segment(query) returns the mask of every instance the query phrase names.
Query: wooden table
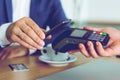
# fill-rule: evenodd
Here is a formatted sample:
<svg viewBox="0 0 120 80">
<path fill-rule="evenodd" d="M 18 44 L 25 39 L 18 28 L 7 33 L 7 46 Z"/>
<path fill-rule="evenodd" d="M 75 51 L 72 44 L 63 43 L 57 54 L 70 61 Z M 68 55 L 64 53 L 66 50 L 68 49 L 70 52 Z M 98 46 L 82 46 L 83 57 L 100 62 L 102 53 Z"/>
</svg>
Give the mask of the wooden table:
<svg viewBox="0 0 120 80">
<path fill-rule="evenodd" d="M 74 62 L 69 64 L 69 65 L 62 67 L 54 67 L 50 66 L 47 64 L 40 61 L 39 62 L 38 56 L 39 58 L 39 55 L 35 55 L 24 57 L 17 58 L 5 60 L 4 61 L 0 61 L 0 80 L 36 80 L 38 78 L 47 76 L 61 71 L 69 69 L 76 66 L 84 64 L 92 60 L 95 60 L 91 58 L 86 58 L 82 55 L 79 53 L 74 54 L 78 57 L 77 61 Z M 22 63 L 26 65 L 29 69 L 28 71 L 13 72 L 9 67 L 8 65 L 11 64 L 15 64 L 17 63 Z M 111 60 L 113 60 L 117 59 L 115 58 L 113 59 Z"/>
</svg>

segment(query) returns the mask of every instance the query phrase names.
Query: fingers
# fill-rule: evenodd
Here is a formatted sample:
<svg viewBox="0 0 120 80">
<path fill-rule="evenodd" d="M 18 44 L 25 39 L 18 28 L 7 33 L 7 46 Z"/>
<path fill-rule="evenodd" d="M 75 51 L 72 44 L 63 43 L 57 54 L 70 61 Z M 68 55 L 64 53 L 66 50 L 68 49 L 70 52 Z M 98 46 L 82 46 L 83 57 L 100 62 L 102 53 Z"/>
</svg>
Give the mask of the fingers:
<svg viewBox="0 0 120 80">
<path fill-rule="evenodd" d="M 79 45 L 80 51 L 84 56 L 89 57 L 90 57 L 90 55 L 85 47 L 81 42 Z"/>
<path fill-rule="evenodd" d="M 99 57 L 109 57 L 115 55 L 115 54 L 112 54 L 115 53 L 115 52 L 118 53 L 119 52 L 113 51 L 114 50 L 118 49 L 114 47 L 114 48 L 111 47 L 111 48 L 109 47 L 104 49 L 102 45 L 100 42 L 96 42 L 96 44 L 95 44 L 96 46 L 94 47 L 93 43 L 90 41 L 87 42 L 87 46 L 89 47 L 86 49 L 86 47 L 83 44 L 80 43 L 79 45 L 80 51 L 81 53 L 87 57 L 99 58 Z M 95 48 L 96 47 L 96 48 Z"/>
<path fill-rule="evenodd" d="M 52 38 L 52 35 L 48 35 L 46 38 L 47 40 L 48 38 L 48 40 Z"/>
<path fill-rule="evenodd" d="M 98 53 L 96 53 L 100 55 L 98 56 L 105 57 L 111 56 L 112 55 L 104 50 L 106 49 L 103 48 L 101 43 L 100 42 L 96 42 L 96 48 Z"/>
<path fill-rule="evenodd" d="M 7 59 L 8 55 L 9 57 L 9 52 L 4 50 L 0 52 L 0 60 L 3 60 Z"/>
<path fill-rule="evenodd" d="M 82 44 L 79 45 L 80 49 L 80 50 L 83 54 L 84 55 L 87 57 L 99 58 L 99 56 L 94 48 L 93 43 L 90 41 L 89 40 L 87 44 L 88 46 L 87 50 L 86 47 Z"/>
<path fill-rule="evenodd" d="M 26 22 L 25 22 L 30 28 L 31 26 L 31 28 L 41 39 L 45 39 L 45 36 L 43 30 L 39 28 L 39 26 L 31 19 L 26 19 Z"/>
<path fill-rule="evenodd" d="M 88 47 L 87 50 L 85 46 L 83 46 L 85 45 L 80 43 L 79 46 L 80 50 L 84 56 L 85 55 L 87 57 L 99 58 L 100 56 L 98 52 L 96 52 L 95 48 L 92 42 L 90 41 L 88 41 L 87 44 Z"/>
<path fill-rule="evenodd" d="M 18 42 L 19 43 L 25 47 L 29 48 L 30 49 L 34 49 L 35 50 L 40 48 L 39 45 L 38 45 L 31 39 L 29 37 L 26 39 L 27 36 L 22 38 L 22 36 L 20 37 L 15 35 L 14 34 L 12 38 L 14 38 L 14 42 Z"/>
<path fill-rule="evenodd" d="M 39 28 L 39 26 L 33 21 L 29 18 L 23 18 L 19 20 L 11 25 L 10 26 L 7 30 L 7 33 L 6 34 L 9 41 L 13 42 L 17 42 L 27 48 L 34 49 L 42 49 L 42 47 L 43 47 L 45 43 L 44 44 L 45 35 L 43 29 Z"/>
<path fill-rule="evenodd" d="M 22 29 L 18 32 L 17 33 L 18 36 L 21 40 L 30 45 L 37 48 L 37 49 L 41 49 L 42 47 L 42 45 L 43 47 L 45 43 L 44 42 L 42 38 L 37 35 L 36 34 L 33 30 L 26 25 L 23 26 L 27 28 L 23 28 L 22 26 Z M 43 32 L 40 33 L 42 34 Z M 41 30 L 40 29 L 40 31 L 41 31 Z M 44 35 L 45 34 L 43 34 L 43 35 Z M 22 43 L 21 42 L 21 44 L 22 44 Z"/>
<path fill-rule="evenodd" d="M 95 49 L 95 48 L 92 42 L 91 41 L 87 41 L 89 42 L 87 43 L 89 48 L 88 49 L 88 50 L 90 54 L 93 58 L 99 58 L 99 56 Z"/>
</svg>

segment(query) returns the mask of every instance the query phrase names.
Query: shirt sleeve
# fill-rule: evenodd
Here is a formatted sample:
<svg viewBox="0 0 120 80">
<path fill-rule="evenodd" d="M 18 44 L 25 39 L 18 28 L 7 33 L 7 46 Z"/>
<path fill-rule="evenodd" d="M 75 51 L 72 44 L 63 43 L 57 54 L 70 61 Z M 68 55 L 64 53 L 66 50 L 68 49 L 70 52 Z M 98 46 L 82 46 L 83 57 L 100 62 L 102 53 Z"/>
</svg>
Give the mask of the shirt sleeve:
<svg viewBox="0 0 120 80">
<path fill-rule="evenodd" d="M 2 46 L 10 44 L 11 43 L 7 40 L 6 35 L 6 31 L 8 27 L 11 23 L 6 23 L 0 26 L 0 46 Z"/>
</svg>

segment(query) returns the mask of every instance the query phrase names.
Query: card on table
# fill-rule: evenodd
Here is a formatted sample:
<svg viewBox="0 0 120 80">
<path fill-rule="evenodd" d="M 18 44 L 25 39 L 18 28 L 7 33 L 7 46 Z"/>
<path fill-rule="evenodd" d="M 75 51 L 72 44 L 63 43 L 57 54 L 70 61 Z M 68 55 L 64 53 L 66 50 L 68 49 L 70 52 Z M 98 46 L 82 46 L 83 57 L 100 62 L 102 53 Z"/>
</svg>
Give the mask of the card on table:
<svg viewBox="0 0 120 80">
<path fill-rule="evenodd" d="M 18 72 L 16 71 L 28 71 L 29 70 L 23 63 L 20 63 L 16 64 L 11 64 L 7 65 L 12 69 L 12 71 Z"/>
</svg>

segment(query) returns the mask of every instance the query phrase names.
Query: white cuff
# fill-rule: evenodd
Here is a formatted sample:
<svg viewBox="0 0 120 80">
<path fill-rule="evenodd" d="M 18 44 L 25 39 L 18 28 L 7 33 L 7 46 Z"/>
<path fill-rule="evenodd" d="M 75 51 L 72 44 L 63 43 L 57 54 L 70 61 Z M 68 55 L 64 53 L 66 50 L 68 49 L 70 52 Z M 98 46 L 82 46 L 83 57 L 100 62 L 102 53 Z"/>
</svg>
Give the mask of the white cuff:
<svg viewBox="0 0 120 80">
<path fill-rule="evenodd" d="M 0 26 L 0 35 L 1 33 L 0 38 L 0 45 L 2 45 L 0 46 L 9 44 L 11 43 L 7 40 L 6 35 L 6 31 L 9 26 L 11 23 L 7 23 Z"/>
<path fill-rule="evenodd" d="M 36 51 L 37 50 L 29 49 L 29 54 L 31 55 L 35 53 Z"/>
</svg>

